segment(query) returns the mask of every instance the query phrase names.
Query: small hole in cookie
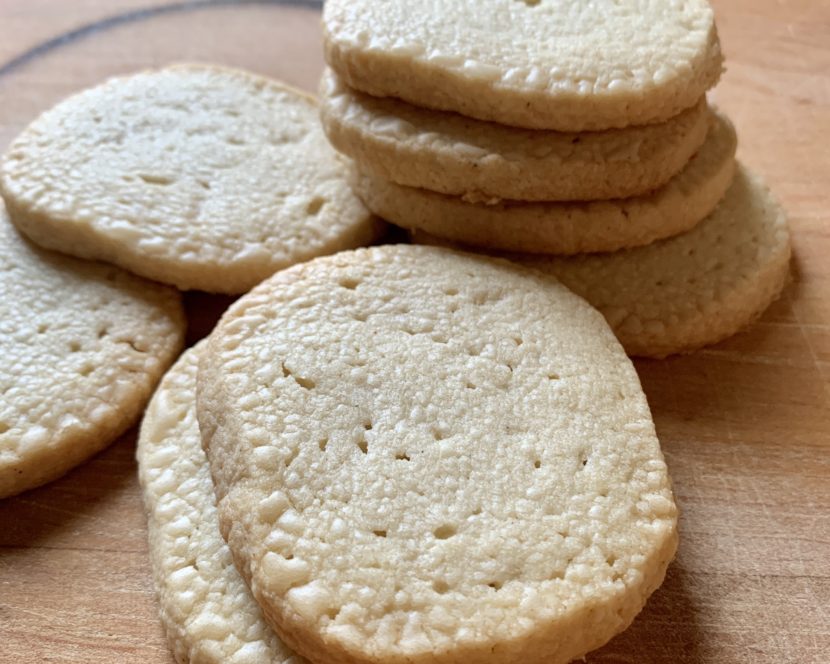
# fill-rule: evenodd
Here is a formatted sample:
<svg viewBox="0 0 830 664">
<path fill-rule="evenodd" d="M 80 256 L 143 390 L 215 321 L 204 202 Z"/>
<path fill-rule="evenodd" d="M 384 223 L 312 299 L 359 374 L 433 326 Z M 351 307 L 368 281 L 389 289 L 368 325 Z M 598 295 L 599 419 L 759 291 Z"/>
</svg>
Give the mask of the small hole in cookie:
<svg viewBox="0 0 830 664">
<path fill-rule="evenodd" d="M 560 377 L 557 373 L 553 372 L 549 372 L 547 376 L 548 380 L 555 381 L 560 379 Z"/>
<path fill-rule="evenodd" d="M 226 142 L 231 145 L 238 146 L 245 145 L 245 141 L 237 136 L 230 136 L 226 138 Z"/>
<path fill-rule="evenodd" d="M 326 609 L 325 614 L 329 619 L 333 621 L 336 619 L 340 612 L 338 608 L 333 608 Z"/>
<path fill-rule="evenodd" d="M 94 366 L 91 364 L 84 364 L 79 370 L 80 375 L 85 377 L 90 375 L 94 370 Z"/>
<path fill-rule="evenodd" d="M 352 290 L 356 289 L 360 282 L 356 278 L 343 277 L 338 282 L 340 286 L 346 289 Z"/>
<path fill-rule="evenodd" d="M 444 540 L 450 538 L 456 534 L 457 530 L 453 525 L 445 524 L 440 526 L 434 531 L 434 535 L 436 539 Z"/>
<path fill-rule="evenodd" d="M 368 452 L 368 443 L 365 438 L 361 438 L 357 443 L 358 447 L 363 454 L 367 454 Z"/>
<path fill-rule="evenodd" d="M 302 387 L 309 390 L 315 388 L 316 384 L 312 379 L 299 376 L 293 376 L 295 381 Z"/>
<path fill-rule="evenodd" d="M 534 462 L 534 467 L 535 469 L 539 469 L 541 466 L 541 460 L 537 459 Z"/>
<path fill-rule="evenodd" d="M 43 323 L 38 326 L 37 330 L 38 334 L 42 334 L 48 331 L 50 325 Z"/>
<path fill-rule="evenodd" d="M 396 454 L 396 460 L 409 461 L 410 461 L 410 457 L 404 452 L 400 452 Z"/>
<path fill-rule="evenodd" d="M 299 449 L 295 448 L 291 449 L 286 457 L 284 464 L 286 468 L 290 466 L 294 461 L 297 457 L 299 453 Z"/>
<path fill-rule="evenodd" d="M 138 177 L 147 184 L 159 186 L 167 186 L 175 182 L 174 178 L 167 176 L 158 175 L 150 174 L 139 174 Z"/>
<path fill-rule="evenodd" d="M 318 446 L 320 450 L 320 451 L 325 452 L 329 441 L 325 438 L 318 440 Z"/>
<path fill-rule="evenodd" d="M 499 581 L 494 581 L 490 583 L 489 582 L 488 586 L 493 589 L 497 591 L 501 589 L 503 584 Z"/>
<path fill-rule="evenodd" d="M 124 343 L 128 344 L 132 350 L 139 353 L 143 353 L 147 351 L 138 341 L 134 340 L 126 340 Z"/>
<path fill-rule="evenodd" d="M 212 188 L 211 187 L 210 183 L 204 180 L 199 179 L 197 182 L 202 189 L 206 190 L 210 190 Z"/>
<path fill-rule="evenodd" d="M 68 344 L 70 352 L 74 352 L 72 353 L 78 352 L 81 350 L 81 346 L 80 342 L 76 341 L 72 341 Z"/>
<path fill-rule="evenodd" d="M 0 422 L 0 434 L 6 433 L 6 432 L 10 430 L 10 425 L 9 425 L 5 422 Z"/>
<path fill-rule="evenodd" d="M 97 335 L 98 339 L 102 339 L 103 338 L 107 335 L 109 330 L 108 326 L 103 326 L 98 328 Z"/>
<path fill-rule="evenodd" d="M 449 591 L 449 586 L 444 580 L 438 580 L 433 583 L 433 588 L 436 593 L 440 594 L 444 594 Z"/>
<path fill-rule="evenodd" d="M 385 538 L 387 537 L 387 531 L 385 530 L 373 530 L 373 534 L 378 537 Z"/>
<path fill-rule="evenodd" d="M 617 561 L 617 557 L 612 554 L 610 554 L 606 559 L 606 563 L 607 563 L 609 567 L 613 567 Z"/>
<path fill-rule="evenodd" d="M 326 199 L 321 197 L 314 197 L 308 204 L 306 207 L 306 213 L 309 215 L 317 215 L 326 203 Z"/>
<path fill-rule="evenodd" d="M 444 293 L 449 296 L 454 296 L 458 294 L 459 292 L 457 288 L 453 288 L 451 287 L 445 289 Z"/>
</svg>

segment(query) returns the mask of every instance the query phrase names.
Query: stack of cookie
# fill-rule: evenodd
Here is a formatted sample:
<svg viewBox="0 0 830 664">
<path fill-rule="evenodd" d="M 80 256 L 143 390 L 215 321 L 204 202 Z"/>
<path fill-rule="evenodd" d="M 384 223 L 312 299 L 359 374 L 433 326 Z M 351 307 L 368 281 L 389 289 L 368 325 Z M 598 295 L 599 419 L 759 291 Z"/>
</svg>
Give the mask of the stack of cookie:
<svg viewBox="0 0 830 664">
<path fill-rule="evenodd" d="M 708 106 L 704 95 L 720 78 L 722 59 L 712 9 L 705 0 L 652 4 L 643 12 L 635 2 L 574 3 L 557 0 L 422 3 L 404 0 L 379 5 L 368 0 L 329 0 L 323 13 L 328 66 L 321 85 L 323 127 L 334 147 L 355 159 L 354 189 L 373 212 L 415 233 L 415 241 L 469 246 L 490 252 L 514 252 L 509 257 L 552 273 L 601 310 L 630 354 L 661 357 L 712 343 L 737 331 L 765 308 L 785 283 L 790 250 L 784 215 L 761 182 L 735 163 L 736 133 L 728 119 Z"/>
</svg>

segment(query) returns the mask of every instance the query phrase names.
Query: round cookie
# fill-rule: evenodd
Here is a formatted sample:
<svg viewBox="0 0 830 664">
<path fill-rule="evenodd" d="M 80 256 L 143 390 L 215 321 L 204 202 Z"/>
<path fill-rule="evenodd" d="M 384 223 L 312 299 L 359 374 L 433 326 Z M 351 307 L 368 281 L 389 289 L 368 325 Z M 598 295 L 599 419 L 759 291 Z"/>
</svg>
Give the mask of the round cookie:
<svg viewBox="0 0 830 664">
<path fill-rule="evenodd" d="M 791 248 L 785 214 L 764 184 L 744 167 L 739 166 L 733 183 L 723 200 L 709 217 L 688 233 L 647 246 L 609 254 L 567 257 L 546 257 L 535 255 L 509 255 L 510 259 L 554 276 L 601 311 L 630 355 L 660 358 L 715 343 L 734 334 L 757 318 L 778 295 L 787 281 Z M 441 240 L 418 235 L 415 241 L 433 244 Z"/>
<path fill-rule="evenodd" d="M 325 257 L 279 273 L 235 303 L 211 337 L 198 369 L 197 415 L 216 490 L 221 530 L 269 623 L 288 645 L 311 660 L 342 663 L 567 662 L 601 645 L 627 626 L 662 580 L 676 546 L 676 513 L 666 468 L 636 373 L 600 314 L 553 279 L 504 261 L 429 247 L 390 245 Z"/>
<path fill-rule="evenodd" d="M 392 0 L 381 3 L 370 0 L 329 0 L 324 4 L 323 21 L 326 60 L 350 87 L 375 95 L 397 97 L 417 106 L 458 112 L 462 115 L 519 127 L 565 131 L 599 130 L 665 121 L 695 104 L 720 78 L 722 59 L 712 8 L 706 0 L 643 3 L 632 0 L 601 0 L 587 4 L 565 0 Z"/>
<path fill-rule="evenodd" d="M 184 354 L 162 380 L 146 411 L 138 438 L 137 457 L 148 523 L 150 552 L 161 617 L 176 661 L 196 664 L 300 664 L 304 661 L 285 646 L 263 620 L 260 610 L 233 564 L 231 554 L 219 531 L 213 486 L 201 441 L 195 410 L 197 362 L 203 343 Z"/>
<path fill-rule="evenodd" d="M 108 445 L 137 420 L 158 379 L 176 356 L 183 342 L 185 322 L 179 293 L 172 289 L 139 278 L 114 267 L 70 258 L 36 248 L 14 230 L 0 204 L 0 278 L 3 296 L 0 300 L 0 395 L 0 498 L 52 481 Z"/>
<path fill-rule="evenodd" d="M 704 141 L 711 119 L 705 99 L 664 123 L 601 132 L 569 133 L 521 129 L 471 119 L 452 113 L 426 110 L 392 98 L 378 98 L 349 89 L 330 68 L 324 75 L 321 85 L 321 116 L 327 136 L 336 149 L 354 159 L 362 170 L 395 183 L 461 197 L 468 202 L 496 202 L 500 199 L 534 201 L 589 200 L 629 197 L 649 192 L 661 186 L 682 169 Z"/>
<path fill-rule="evenodd" d="M 365 173 L 356 173 L 354 179 L 355 190 L 373 212 L 399 226 L 421 230 L 443 238 L 483 248 L 522 252 L 565 255 L 589 252 L 605 252 L 642 245 L 689 230 L 709 214 L 727 190 L 734 174 L 734 158 L 737 142 L 734 128 L 724 116 L 716 114 L 716 118 L 702 147 L 683 170 L 657 191 L 642 196 L 607 201 L 534 203 L 505 201 L 492 205 L 468 203 L 459 198 L 399 185 Z"/>
<path fill-rule="evenodd" d="M 346 161 L 330 147 L 320 127 L 316 100 L 304 93 L 246 72 L 191 64 L 117 78 L 69 98 L 38 118 L 12 143 L 0 166 L 0 187 L 14 223 L 37 244 L 78 256 L 108 261 L 146 277 L 188 289 L 230 293 L 243 293 L 273 272 L 310 258 L 373 241 L 378 230 L 376 221 L 352 193 L 344 177 Z"/>
</svg>

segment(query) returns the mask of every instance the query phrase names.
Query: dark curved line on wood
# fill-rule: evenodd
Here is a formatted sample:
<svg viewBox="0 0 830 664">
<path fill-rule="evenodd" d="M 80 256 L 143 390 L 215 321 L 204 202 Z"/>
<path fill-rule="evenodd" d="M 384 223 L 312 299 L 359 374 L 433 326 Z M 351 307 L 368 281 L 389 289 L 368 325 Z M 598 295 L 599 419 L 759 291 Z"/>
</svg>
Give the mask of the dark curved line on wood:
<svg viewBox="0 0 830 664">
<path fill-rule="evenodd" d="M 186 0 L 172 4 L 158 7 L 138 9 L 102 19 L 66 32 L 41 43 L 33 47 L 0 66 L 0 79 L 44 55 L 67 45 L 95 34 L 128 24 L 142 21 L 162 15 L 180 13 L 214 7 L 222 7 L 252 5 L 282 5 L 309 8 L 318 10 L 322 8 L 323 0 Z"/>
</svg>

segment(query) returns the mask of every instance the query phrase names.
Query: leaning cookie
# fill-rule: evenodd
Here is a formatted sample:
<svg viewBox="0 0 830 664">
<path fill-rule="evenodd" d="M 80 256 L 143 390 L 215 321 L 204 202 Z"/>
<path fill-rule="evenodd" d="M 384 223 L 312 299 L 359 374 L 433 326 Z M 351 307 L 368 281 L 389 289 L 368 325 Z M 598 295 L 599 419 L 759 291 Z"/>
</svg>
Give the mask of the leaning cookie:
<svg viewBox="0 0 830 664">
<path fill-rule="evenodd" d="M 353 88 L 378 96 L 399 98 L 417 106 L 452 111 L 468 116 L 512 126 L 563 131 L 599 130 L 665 121 L 694 105 L 719 78 L 723 63 L 712 7 L 706 0 L 643 3 L 636 0 L 600 0 L 588 3 L 569 0 L 419 0 L 327 0 L 323 12 L 324 44 L 327 63 Z"/>
<path fill-rule="evenodd" d="M 463 662 L 564 664 L 598 647 L 627 626 L 662 580 L 677 543 L 676 512 L 666 468 L 635 370 L 600 314 L 552 278 L 505 261 L 429 247 L 389 245 L 326 257 L 282 271 L 236 302 L 210 337 L 197 377 L 197 415 L 216 490 L 220 528 L 267 621 L 291 648 L 315 662 L 411 664 L 445 664 Z"/>
<path fill-rule="evenodd" d="M 74 259 L 39 249 L 17 233 L 0 204 L 0 328 L 0 357 L 4 358 L 0 370 L 0 498 L 52 481 L 112 442 L 137 420 L 158 379 L 177 355 L 183 341 L 185 322 L 179 294 L 173 289 L 138 278 L 115 267 Z"/>
<path fill-rule="evenodd" d="M 229 293 L 242 293 L 277 270 L 309 258 L 369 243 L 379 231 L 377 222 L 352 193 L 344 177 L 347 162 L 330 147 L 320 127 L 316 100 L 304 93 L 246 72 L 191 64 L 117 78 L 69 98 L 38 118 L 13 142 L 0 165 L 0 186 L 14 224 L 39 245 L 82 257 L 105 260 L 146 277 L 183 288 Z"/>
<path fill-rule="evenodd" d="M 198 356 L 204 346 L 200 345 L 184 354 L 163 379 L 151 401 L 143 420 L 138 440 L 137 457 L 148 522 L 150 553 L 161 616 L 175 659 L 182 664 L 300 664 L 304 661 L 285 646 L 266 624 L 246 585 L 234 567 L 230 551 L 220 535 L 213 488 L 201 442 L 195 411 L 196 379 Z"/>
<path fill-rule="evenodd" d="M 376 176 L 400 184 L 463 198 L 467 202 L 493 202 L 500 199 L 534 201 L 588 200 L 622 198 L 644 194 L 660 187 L 681 170 L 704 142 L 711 119 L 705 99 L 665 123 L 598 132 L 569 133 L 521 129 L 467 118 L 457 114 L 426 110 L 392 98 L 378 98 L 351 89 L 329 68 L 321 81 L 321 117 L 328 137 L 334 147 L 355 160 L 360 168 Z"/>
<path fill-rule="evenodd" d="M 481 248 L 545 254 L 565 254 L 614 251 L 623 248 L 639 246 L 689 230 L 709 214 L 723 196 L 732 181 L 737 140 L 733 126 L 725 116 L 716 112 L 715 120 L 703 145 L 683 170 L 660 189 L 645 195 L 624 199 L 585 202 L 533 203 L 506 201 L 491 205 L 469 203 L 459 198 L 399 185 L 365 173 L 356 173 L 353 182 L 355 189 L 371 210 L 394 224 L 410 229 L 421 230 L 446 239 Z"/>
<path fill-rule="evenodd" d="M 739 166 L 734 182 L 723 200 L 709 217 L 688 233 L 647 246 L 614 253 L 569 257 L 545 257 L 534 255 L 509 255 L 511 259 L 554 276 L 601 311 L 630 355 L 660 358 L 715 343 L 734 334 L 757 318 L 778 295 L 787 281 L 791 251 L 789 234 L 784 212 L 763 183 L 743 166 Z M 414 241 L 434 244 L 442 241 L 417 233 Z"/>
</svg>

